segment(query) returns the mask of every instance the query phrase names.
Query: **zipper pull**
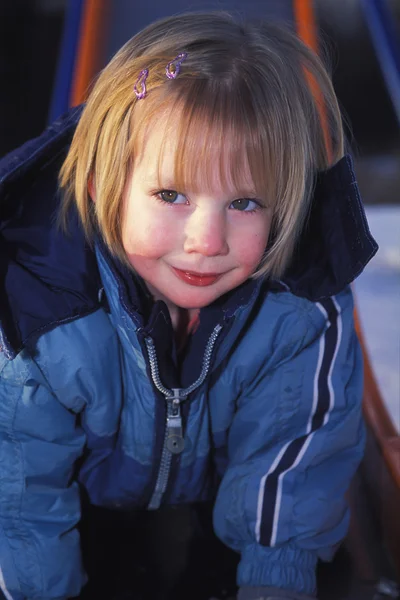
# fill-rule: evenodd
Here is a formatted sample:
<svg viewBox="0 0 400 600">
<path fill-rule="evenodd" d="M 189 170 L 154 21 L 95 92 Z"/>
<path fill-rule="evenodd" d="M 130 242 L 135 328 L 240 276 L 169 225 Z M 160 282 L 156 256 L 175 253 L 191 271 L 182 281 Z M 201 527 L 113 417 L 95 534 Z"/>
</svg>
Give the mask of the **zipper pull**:
<svg viewBox="0 0 400 600">
<path fill-rule="evenodd" d="M 186 398 L 179 395 L 180 389 L 172 389 L 174 396 L 171 398 L 167 398 L 168 407 L 167 420 L 167 431 L 166 448 L 173 454 L 180 454 L 184 449 L 185 444 L 183 434 L 181 411 L 181 402 Z"/>
</svg>

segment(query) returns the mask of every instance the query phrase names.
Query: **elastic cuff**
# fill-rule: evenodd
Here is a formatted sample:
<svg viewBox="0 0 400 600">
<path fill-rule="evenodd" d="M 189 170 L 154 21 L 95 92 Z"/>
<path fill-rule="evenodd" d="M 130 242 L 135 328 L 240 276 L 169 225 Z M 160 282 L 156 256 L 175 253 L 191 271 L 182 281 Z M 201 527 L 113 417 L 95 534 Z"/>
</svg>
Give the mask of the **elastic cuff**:
<svg viewBox="0 0 400 600">
<path fill-rule="evenodd" d="M 274 588 L 261 586 L 244 586 L 239 589 L 237 600 L 316 600 L 316 597 L 312 597 L 307 595 L 299 594 L 278 588 Z"/>
<path fill-rule="evenodd" d="M 292 546 L 285 546 L 273 548 L 262 546 L 258 544 L 247 545 L 243 550 L 237 573 L 237 582 L 240 587 L 258 587 L 278 589 L 283 593 L 286 589 L 288 594 L 302 594 L 311 596 L 316 593 L 316 573 L 317 557 L 315 553 Z"/>
</svg>

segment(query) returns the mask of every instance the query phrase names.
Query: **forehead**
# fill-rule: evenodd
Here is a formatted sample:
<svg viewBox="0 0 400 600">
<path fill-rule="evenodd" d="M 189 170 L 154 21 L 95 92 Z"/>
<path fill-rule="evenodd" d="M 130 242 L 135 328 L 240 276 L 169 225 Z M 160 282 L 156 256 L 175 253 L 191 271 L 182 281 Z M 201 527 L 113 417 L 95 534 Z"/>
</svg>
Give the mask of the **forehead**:
<svg viewBox="0 0 400 600">
<path fill-rule="evenodd" d="M 151 119 L 144 118 L 134 144 L 133 155 L 134 170 L 138 169 L 143 177 L 150 182 L 164 187 L 173 186 L 182 191 L 190 191 L 194 193 L 222 191 L 229 193 L 239 193 L 264 194 L 265 180 L 258 174 L 254 160 L 255 150 L 245 137 L 241 137 L 234 127 L 225 127 L 218 119 L 213 122 L 203 114 L 185 114 L 185 107 L 175 106 L 166 107 Z M 140 119 L 140 113 L 136 116 Z"/>
</svg>

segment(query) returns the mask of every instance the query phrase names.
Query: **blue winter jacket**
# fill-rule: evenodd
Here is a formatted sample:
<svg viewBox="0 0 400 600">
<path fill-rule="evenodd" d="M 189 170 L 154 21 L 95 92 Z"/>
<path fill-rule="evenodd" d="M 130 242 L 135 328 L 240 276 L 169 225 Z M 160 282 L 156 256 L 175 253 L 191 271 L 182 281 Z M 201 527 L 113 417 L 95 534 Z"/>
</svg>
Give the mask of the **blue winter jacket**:
<svg viewBox="0 0 400 600">
<path fill-rule="evenodd" d="M 85 582 L 77 526 L 80 519 L 79 485 L 84 486 L 93 504 L 114 508 L 134 509 L 207 500 L 215 497 L 214 524 L 218 537 L 241 554 L 237 583 L 247 590 L 267 586 L 313 595 L 317 558 L 329 560 L 348 527 L 348 515 L 344 495 L 363 452 L 363 431 L 360 408 L 363 376 L 360 352 L 353 326 L 353 303 L 349 285 L 377 249 L 369 233 L 348 156 L 318 178 L 308 225 L 284 281 L 249 281 L 201 312 L 199 329 L 190 339 L 184 359 L 177 360 L 169 314 L 163 302 L 149 303 L 142 283 L 110 256 L 99 239 L 93 251 L 86 243 L 77 218 L 72 218 L 70 235 L 63 234 L 54 222 L 58 207 L 57 176 L 80 113 L 77 109 L 0 162 L 0 445 L 0 586 L 7 599 L 60 600 L 78 595 Z M 76 463 L 85 450 L 86 457 L 77 475 Z"/>
</svg>

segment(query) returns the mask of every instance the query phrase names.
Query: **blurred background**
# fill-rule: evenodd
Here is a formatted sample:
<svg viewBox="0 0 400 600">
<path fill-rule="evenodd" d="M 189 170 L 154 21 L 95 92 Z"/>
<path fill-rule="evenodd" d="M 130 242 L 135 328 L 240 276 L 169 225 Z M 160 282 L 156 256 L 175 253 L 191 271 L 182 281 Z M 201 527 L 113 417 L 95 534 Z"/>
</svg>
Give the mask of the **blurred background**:
<svg viewBox="0 0 400 600">
<path fill-rule="evenodd" d="M 0 111 L 0 156 L 40 133 L 47 124 L 73 105 L 82 101 L 82 70 L 97 72 L 129 37 L 156 18 L 187 10 L 226 9 L 249 16 L 280 19 L 295 27 L 302 11 L 303 27 L 315 27 L 320 51 L 328 57 L 336 90 L 344 115 L 349 146 L 355 158 L 356 170 L 371 229 L 380 246 L 380 251 L 355 284 L 357 303 L 369 353 L 380 391 L 389 410 L 395 428 L 400 429 L 400 0 L 317 0 L 313 2 L 285 0 L 253 0 L 209 2 L 182 0 L 42 0 L 1 0 L 0 5 L 0 74 L 1 80 Z M 77 65 L 78 55 L 86 51 L 86 65 Z M 313 10 L 311 15 L 304 12 L 310 4 Z"/>
</svg>

